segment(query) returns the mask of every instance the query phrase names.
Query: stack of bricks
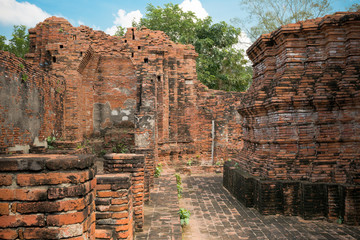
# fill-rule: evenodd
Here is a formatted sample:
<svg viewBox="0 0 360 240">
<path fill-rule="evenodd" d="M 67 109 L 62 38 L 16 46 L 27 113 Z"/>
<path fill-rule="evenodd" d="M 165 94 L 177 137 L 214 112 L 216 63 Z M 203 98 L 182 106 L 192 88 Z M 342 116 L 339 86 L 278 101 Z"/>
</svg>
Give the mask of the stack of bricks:
<svg viewBox="0 0 360 240">
<path fill-rule="evenodd" d="M 135 226 L 136 231 L 141 231 L 143 227 L 144 221 L 144 180 L 145 164 L 144 155 L 138 154 L 120 154 L 114 153 L 112 154 L 108 154 L 104 156 L 104 172 L 108 174 L 113 173 L 117 174 L 120 173 L 131 173 L 132 177 L 131 176 L 132 194 L 134 199 L 133 202 L 133 206 Z"/>
<path fill-rule="evenodd" d="M 130 173 L 125 173 L 121 174 L 114 174 L 96 175 L 97 183 L 96 190 L 96 231 L 95 235 L 97 240 L 116 239 L 133 239 L 134 235 L 133 206 L 132 181 L 132 177 Z"/>
<path fill-rule="evenodd" d="M 34 155 L 19 155 L 17 156 L 0 157 L 0 239 L 70 239 L 75 240 L 90 239 L 94 239 L 95 227 L 95 189 L 96 183 L 93 157 L 88 156 Z"/>
<path fill-rule="evenodd" d="M 349 223 L 360 223 L 360 217 L 353 218 L 354 211 L 360 216 L 359 194 L 360 190 L 360 117 L 359 103 L 360 99 L 360 71 L 359 67 L 360 55 L 360 13 L 338 13 L 320 18 L 283 26 L 270 34 L 262 35 L 247 51 L 254 67 L 253 85 L 241 98 L 240 110 L 244 146 L 237 158 L 239 167 L 253 176 L 269 180 L 270 184 L 256 190 L 263 191 L 264 203 L 273 201 L 274 205 L 268 208 L 276 208 L 276 202 L 273 198 L 277 193 L 297 197 L 296 187 L 287 187 L 283 189 L 280 185 L 284 186 L 283 181 L 309 181 L 309 188 L 301 183 L 303 193 L 315 204 L 311 209 L 323 209 L 322 203 L 327 198 L 331 207 L 332 189 L 328 195 L 324 183 L 334 184 L 339 188 L 352 189 L 349 194 L 340 194 L 345 204 L 344 211 L 332 210 L 328 218 L 343 217 Z"/>
</svg>

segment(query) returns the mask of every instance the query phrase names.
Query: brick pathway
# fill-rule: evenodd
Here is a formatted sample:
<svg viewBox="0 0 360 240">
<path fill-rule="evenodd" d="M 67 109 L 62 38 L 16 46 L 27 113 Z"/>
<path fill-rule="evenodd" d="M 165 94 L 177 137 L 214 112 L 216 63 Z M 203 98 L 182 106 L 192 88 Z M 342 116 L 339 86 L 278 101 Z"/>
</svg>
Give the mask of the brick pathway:
<svg viewBox="0 0 360 240">
<path fill-rule="evenodd" d="M 144 232 L 140 233 L 136 233 L 136 239 L 146 239 L 153 240 L 164 239 L 203 240 L 222 239 L 226 240 L 243 239 L 337 239 L 360 239 L 360 227 L 349 226 L 329 223 L 325 221 L 306 221 L 298 217 L 276 216 L 265 216 L 261 215 L 254 209 L 246 208 L 234 198 L 222 186 L 222 175 L 211 174 L 187 176 L 182 175 L 184 191 L 183 196 L 179 203 L 177 199 L 175 178 L 173 171 L 167 170 L 160 178 L 156 179 L 155 186 L 151 193 L 151 202 L 145 206 L 145 221 Z M 181 238 L 181 229 L 177 213 L 178 207 L 184 207 L 191 211 L 190 224 L 183 229 L 183 233 Z"/>
<path fill-rule="evenodd" d="M 135 235 L 135 240 L 178 240 L 182 239 L 181 227 L 179 217 L 177 213 L 179 209 L 179 204 L 177 196 L 176 180 L 175 179 L 173 170 L 165 169 L 163 173 L 162 173 L 160 178 L 155 178 L 154 187 L 151 191 L 150 202 L 146 203 L 144 207 L 145 220 L 144 227 L 144 231 L 140 233 L 136 232 Z"/>
<path fill-rule="evenodd" d="M 306 221 L 298 217 L 276 216 L 264 216 L 260 214 L 254 209 L 246 208 L 222 187 L 222 175 L 211 175 L 183 177 L 184 194 L 180 204 L 190 210 L 192 214 L 189 226 L 184 229 L 183 240 L 198 239 L 277 239 L 347 239 L 360 239 L 360 227 L 355 227 L 330 223 L 323 221 Z"/>
</svg>

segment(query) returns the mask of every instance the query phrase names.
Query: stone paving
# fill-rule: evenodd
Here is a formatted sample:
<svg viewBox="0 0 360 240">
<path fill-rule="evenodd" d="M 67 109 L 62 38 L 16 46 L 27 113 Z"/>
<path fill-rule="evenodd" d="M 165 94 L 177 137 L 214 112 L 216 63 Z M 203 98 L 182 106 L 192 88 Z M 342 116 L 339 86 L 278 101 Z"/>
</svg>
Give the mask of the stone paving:
<svg viewBox="0 0 360 240">
<path fill-rule="evenodd" d="M 186 176 L 182 175 L 183 188 L 184 188 L 182 200 L 177 201 L 175 176 L 171 170 L 156 180 L 155 187 L 152 191 L 150 204 L 145 207 L 145 228 L 143 233 L 136 233 L 136 239 L 181 239 L 185 240 L 196 239 L 221 239 L 225 240 L 240 239 L 354 239 L 360 239 L 360 227 L 348 226 L 319 220 L 315 221 L 304 220 L 299 217 L 279 216 L 264 216 L 260 214 L 254 209 L 245 207 L 232 196 L 227 190 L 222 187 L 222 174 L 213 174 Z M 176 212 L 179 207 L 184 207 L 191 212 L 190 224 L 183 228 L 182 239 L 181 237 L 179 220 Z"/>
<path fill-rule="evenodd" d="M 176 181 L 174 175 L 175 174 L 174 170 L 169 169 L 165 169 L 160 178 L 155 178 L 154 186 L 151 190 L 150 201 L 144 205 L 145 222 L 144 224 L 143 233 L 136 232 L 135 237 L 136 240 L 177 240 L 181 239 L 182 232 L 179 217 L 177 213 L 179 209 L 179 204 L 177 194 Z"/>
</svg>

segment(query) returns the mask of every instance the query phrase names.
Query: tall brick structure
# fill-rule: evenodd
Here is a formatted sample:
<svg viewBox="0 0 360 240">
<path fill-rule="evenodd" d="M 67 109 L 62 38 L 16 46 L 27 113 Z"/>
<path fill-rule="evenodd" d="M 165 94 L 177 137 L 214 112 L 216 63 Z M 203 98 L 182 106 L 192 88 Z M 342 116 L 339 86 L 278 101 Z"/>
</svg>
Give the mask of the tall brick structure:
<svg viewBox="0 0 360 240">
<path fill-rule="evenodd" d="M 241 104 L 239 110 L 243 132 L 244 147 L 236 158 L 237 162 L 236 166 L 226 165 L 224 184 L 249 206 L 255 205 L 262 213 L 272 213 L 299 214 L 306 218 L 325 217 L 332 219 L 344 218 L 345 222 L 359 224 L 360 220 L 360 104 L 360 12 L 355 13 L 338 13 L 320 18 L 283 26 L 270 34 L 262 35 L 247 51 L 254 67 L 253 85 L 241 98 Z"/>
<path fill-rule="evenodd" d="M 152 31 L 145 28 L 138 30 L 130 27 L 124 37 L 112 37 L 100 31 L 95 31 L 85 26 L 73 27 L 63 18 L 51 17 L 29 30 L 30 52 L 25 56 L 29 65 L 41 69 L 40 74 L 53 76 L 55 82 L 61 83 L 61 103 L 56 103 L 54 107 L 62 110 L 56 116 L 56 127 L 49 126 L 50 132 L 38 132 L 38 137 L 42 139 L 52 134 L 57 136 L 58 142 L 75 146 L 85 139 L 95 136 L 109 135 L 115 129 L 121 129 L 125 126 L 134 133 L 133 148 L 137 148 L 140 153 L 146 152 L 149 159 L 153 161 L 158 159 L 169 162 L 183 162 L 196 157 L 204 163 L 209 164 L 224 160 L 241 147 L 238 143 L 242 128 L 237 124 L 238 114 L 235 107 L 241 94 L 210 90 L 198 81 L 196 75 L 196 54 L 194 47 L 173 43 L 162 31 Z M 2 148 L 10 147 L 12 143 L 4 138 Z M 28 130 L 28 126 L 20 127 L 21 132 Z M 50 125 L 45 118 L 41 125 Z M 5 124 L 2 131 L 7 131 L 9 127 Z M 0 105 L 7 111 L 10 107 Z M 29 144 L 22 140 L 21 144 Z"/>
</svg>

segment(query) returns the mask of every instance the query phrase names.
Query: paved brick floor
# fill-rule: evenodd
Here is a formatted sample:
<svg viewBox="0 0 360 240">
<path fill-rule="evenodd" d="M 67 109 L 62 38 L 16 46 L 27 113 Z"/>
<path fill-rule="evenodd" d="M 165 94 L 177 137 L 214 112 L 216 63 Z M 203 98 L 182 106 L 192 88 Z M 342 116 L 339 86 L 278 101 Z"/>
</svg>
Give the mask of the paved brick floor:
<svg viewBox="0 0 360 240">
<path fill-rule="evenodd" d="M 325 221 L 305 221 L 298 217 L 274 216 L 265 216 L 261 215 L 254 209 L 246 208 L 234 198 L 222 186 L 222 175 L 218 174 L 189 176 L 182 176 L 184 190 L 182 200 L 177 200 L 174 172 L 169 170 L 158 179 L 156 179 L 155 186 L 151 194 L 152 201 L 145 206 L 145 224 L 144 233 L 136 233 L 136 239 L 147 239 L 151 240 L 166 239 L 179 239 L 190 240 L 202 239 L 206 240 L 217 239 L 231 240 L 236 239 L 317 239 L 360 239 L 360 227 L 349 226 L 329 223 Z M 181 229 L 177 213 L 178 207 L 185 207 L 191 211 L 190 224 L 183 229 L 182 238 L 181 235 Z"/>
<path fill-rule="evenodd" d="M 177 195 L 176 180 L 174 176 L 174 171 L 170 169 L 165 169 L 160 178 L 155 178 L 154 187 L 151 191 L 150 200 L 149 202 L 145 204 L 144 209 L 145 219 L 143 232 L 139 233 L 135 233 L 135 240 L 177 240 L 182 239 L 181 227 L 179 217 L 177 213 L 179 209 L 179 204 Z"/>
</svg>

